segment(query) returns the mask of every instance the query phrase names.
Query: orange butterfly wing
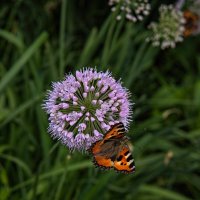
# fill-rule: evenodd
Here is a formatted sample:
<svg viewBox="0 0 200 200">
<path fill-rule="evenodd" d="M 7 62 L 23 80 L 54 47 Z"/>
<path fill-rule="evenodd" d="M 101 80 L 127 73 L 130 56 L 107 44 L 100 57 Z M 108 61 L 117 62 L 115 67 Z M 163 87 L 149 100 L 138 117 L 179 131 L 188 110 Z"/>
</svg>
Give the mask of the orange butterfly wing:
<svg viewBox="0 0 200 200">
<path fill-rule="evenodd" d="M 103 144 L 103 140 L 100 140 L 95 143 L 93 145 L 90 150 L 91 154 L 92 153 L 94 158 L 93 161 L 95 165 L 103 168 L 109 168 L 113 166 L 113 161 L 110 159 L 105 157 L 104 154 L 101 153 L 101 148 Z"/>
<path fill-rule="evenodd" d="M 105 134 L 104 140 L 112 139 L 116 138 L 120 138 L 123 137 L 125 133 L 125 129 L 123 124 L 122 123 L 118 123 L 118 124 L 113 125 L 109 131 Z"/>
<path fill-rule="evenodd" d="M 118 123 L 113 126 L 105 135 L 103 139 L 98 141 L 93 144 L 90 150 L 91 154 L 92 152 L 94 164 L 98 167 L 105 168 L 103 169 L 108 169 L 113 167 L 116 171 L 128 173 L 130 173 L 134 172 L 135 168 L 134 161 L 128 147 L 125 143 L 128 140 L 124 136 L 125 129 L 123 124 L 122 123 Z"/>
<path fill-rule="evenodd" d="M 132 173 L 135 172 L 135 165 L 134 160 L 132 156 L 128 147 L 126 146 L 124 146 L 117 156 L 116 161 L 114 161 L 114 166 L 115 170 L 116 170 L 120 172 L 128 173 Z"/>
<path fill-rule="evenodd" d="M 197 27 L 197 22 L 199 18 L 198 15 L 188 10 L 184 11 L 184 17 L 186 21 L 184 33 L 185 38 L 186 37 L 190 36 L 193 32 L 197 30 L 198 26 Z"/>
</svg>

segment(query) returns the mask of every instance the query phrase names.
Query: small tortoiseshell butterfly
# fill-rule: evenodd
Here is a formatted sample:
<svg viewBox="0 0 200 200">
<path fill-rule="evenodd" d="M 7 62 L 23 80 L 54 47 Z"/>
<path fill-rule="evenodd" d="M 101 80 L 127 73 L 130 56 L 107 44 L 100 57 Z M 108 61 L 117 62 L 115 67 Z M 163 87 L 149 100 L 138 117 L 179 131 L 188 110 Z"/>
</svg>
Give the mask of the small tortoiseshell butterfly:
<svg viewBox="0 0 200 200">
<path fill-rule="evenodd" d="M 129 148 L 127 144 L 128 139 L 125 135 L 125 129 L 123 124 L 122 123 L 118 123 L 113 126 L 112 127 L 105 135 L 103 139 L 98 141 L 94 143 L 90 149 L 91 154 L 93 155 L 94 163 L 97 166 L 105 169 L 114 168 L 116 171 L 126 173 L 131 173 L 135 172 L 135 167 L 134 160 L 132 156 Z"/>
<path fill-rule="evenodd" d="M 196 14 L 188 10 L 185 10 L 183 14 L 186 21 L 185 25 L 184 36 L 187 37 L 193 34 L 198 28 L 197 21 L 198 23 L 199 18 L 200 17 Z"/>
</svg>

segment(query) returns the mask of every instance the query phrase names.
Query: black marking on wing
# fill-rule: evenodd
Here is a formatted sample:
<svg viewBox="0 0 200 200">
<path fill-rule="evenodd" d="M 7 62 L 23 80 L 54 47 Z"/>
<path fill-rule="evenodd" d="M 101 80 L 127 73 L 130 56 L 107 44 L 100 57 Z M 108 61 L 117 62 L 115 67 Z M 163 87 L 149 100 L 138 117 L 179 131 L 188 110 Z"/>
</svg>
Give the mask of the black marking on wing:
<svg viewBox="0 0 200 200">
<path fill-rule="evenodd" d="M 111 161 L 113 161 L 114 162 L 116 158 L 116 155 L 114 154 L 110 157 Z"/>
<path fill-rule="evenodd" d="M 114 131 L 112 127 L 104 136 L 104 142 L 108 141 L 109 140 L 114 140 L 114 139 L 118 140 L 119 138 L 123 138 L 125 134 L 125 130 L 123 129 L 118 129 L 115 127 L 113 128 L 116 128 Z M 107 135 L 110 131 L 111 133 L 109 137 L 107 137 Z"/>
<path fill-rule="evenodd" d="M 129 151 L 126 151 L 124 154 L 124 156 L 127 156 L 129 153 Z"/>
<path fill-rule="evenodd" d="M 128 159 L 127 157 L 127 162 L 131 161 L 129 160 L 133 160 L 133 159 L 132 155 L 129 155 Z"/>
<path fill-rule="evenodd" d="M 120 123 L 116 125 L 116 127 L 118 130 L 118 132 L 123 133 L 125 132 L 125 129 L 123 123 Z"/>
<path fill-rule="evenodd" d="M 135 166 L 133 161 L 129 166 L 129 168 L 133 168 Z"/>
<path fill-rule="evenodd" d="M 117 159 L 118 162 L 122 160 L 123 156 L 121 154 Z"/>
</svg>

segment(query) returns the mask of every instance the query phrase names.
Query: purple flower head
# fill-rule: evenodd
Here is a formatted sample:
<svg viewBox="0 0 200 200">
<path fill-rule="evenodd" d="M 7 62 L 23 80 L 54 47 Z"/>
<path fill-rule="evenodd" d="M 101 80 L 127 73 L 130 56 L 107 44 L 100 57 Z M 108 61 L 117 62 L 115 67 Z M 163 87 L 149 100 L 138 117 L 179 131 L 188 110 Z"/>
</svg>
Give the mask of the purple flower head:
<svg viewBox="0 0 200 200">
<path fill-rule="evenodd" d="M 127 129 L 132 114 L 131 109 L 131 104 L 129 100 L 130 93 L 121 85 L 120 81 L 116 81 L 109 72 L 98 72 L 94 69 L 88 68 L 76 72 L 75 75 L 66 75 L 65 80 L 60 82 L 53 83 L 52 90 L 48 92 L 48 96 L 44 103 L 43 107 L 49 115 L 49 131 L 53 137 L 58 139 L 72 150 L 76 149 L 79 150 L 86 150 L 96 141 L 102 138 L 105 133 L 109 130 L 111 126 L 121 121 Z"/>
</svg>

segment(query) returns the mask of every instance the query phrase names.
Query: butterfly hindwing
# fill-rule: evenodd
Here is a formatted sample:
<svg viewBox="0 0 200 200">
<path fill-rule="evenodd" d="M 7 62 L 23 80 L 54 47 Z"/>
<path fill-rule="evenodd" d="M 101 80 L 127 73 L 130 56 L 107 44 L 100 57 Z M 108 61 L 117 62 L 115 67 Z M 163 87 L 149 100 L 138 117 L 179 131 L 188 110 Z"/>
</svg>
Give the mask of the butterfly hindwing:
<svg viewBox="0 0 200 200">
<path fill-rule="evenodd" d="M 119 142 L 111 140 L 112 141 L 106 140 L 107 141 L 101 140 L 93 144 L 93 146 L 91 148 L 91 152 L 93 156 L 93 160 L 95 165 L 100 167 L 109 168 L 113 167 L 114 163 L 114 159 L 115 159 L 117 155 L 118 147 L 120 145 L 116 144 L 119 143 Z"/>
<path fill-rule="evenodd" d="M 113 126 L 105 135 L 103 139 L 98 141 L 94 143 L 90 149 L 91 154 L 93 155 L 93 159 L 94 163 L 97 167 L 100 167 L 106 169 L 114 168 L 116 171 L 126 173 L 131 173 L 135 171 L 135 168 L 134 161 L 131 154 L 127 144 L 126 145 L 127 139 L 125 136 L 125 129 L 123 124 L 122 123 L 118 123 Z"/>
<path fill-rule="evenodd" d="M 99 167 L 106 169 L 108 169 L 112 167 L 114 163 L 113 162 L 110 158 L 106 158 L 105 156 L 98 156 L 98 155 L 94 157 L 94 161 L 93 161 L 96 166 Z"/>
<path fill-rule="evenodd" d="M 114 162 L 114 166 L 115 170 L 120 171 L 118 172 L 131 173 L 135 171 L 135 167 L 134 160 L 130 151 L 128 147 L 129 146 L 123 146 L 121 150 L 118 154 L 116 160 Z"/>
</svg>

